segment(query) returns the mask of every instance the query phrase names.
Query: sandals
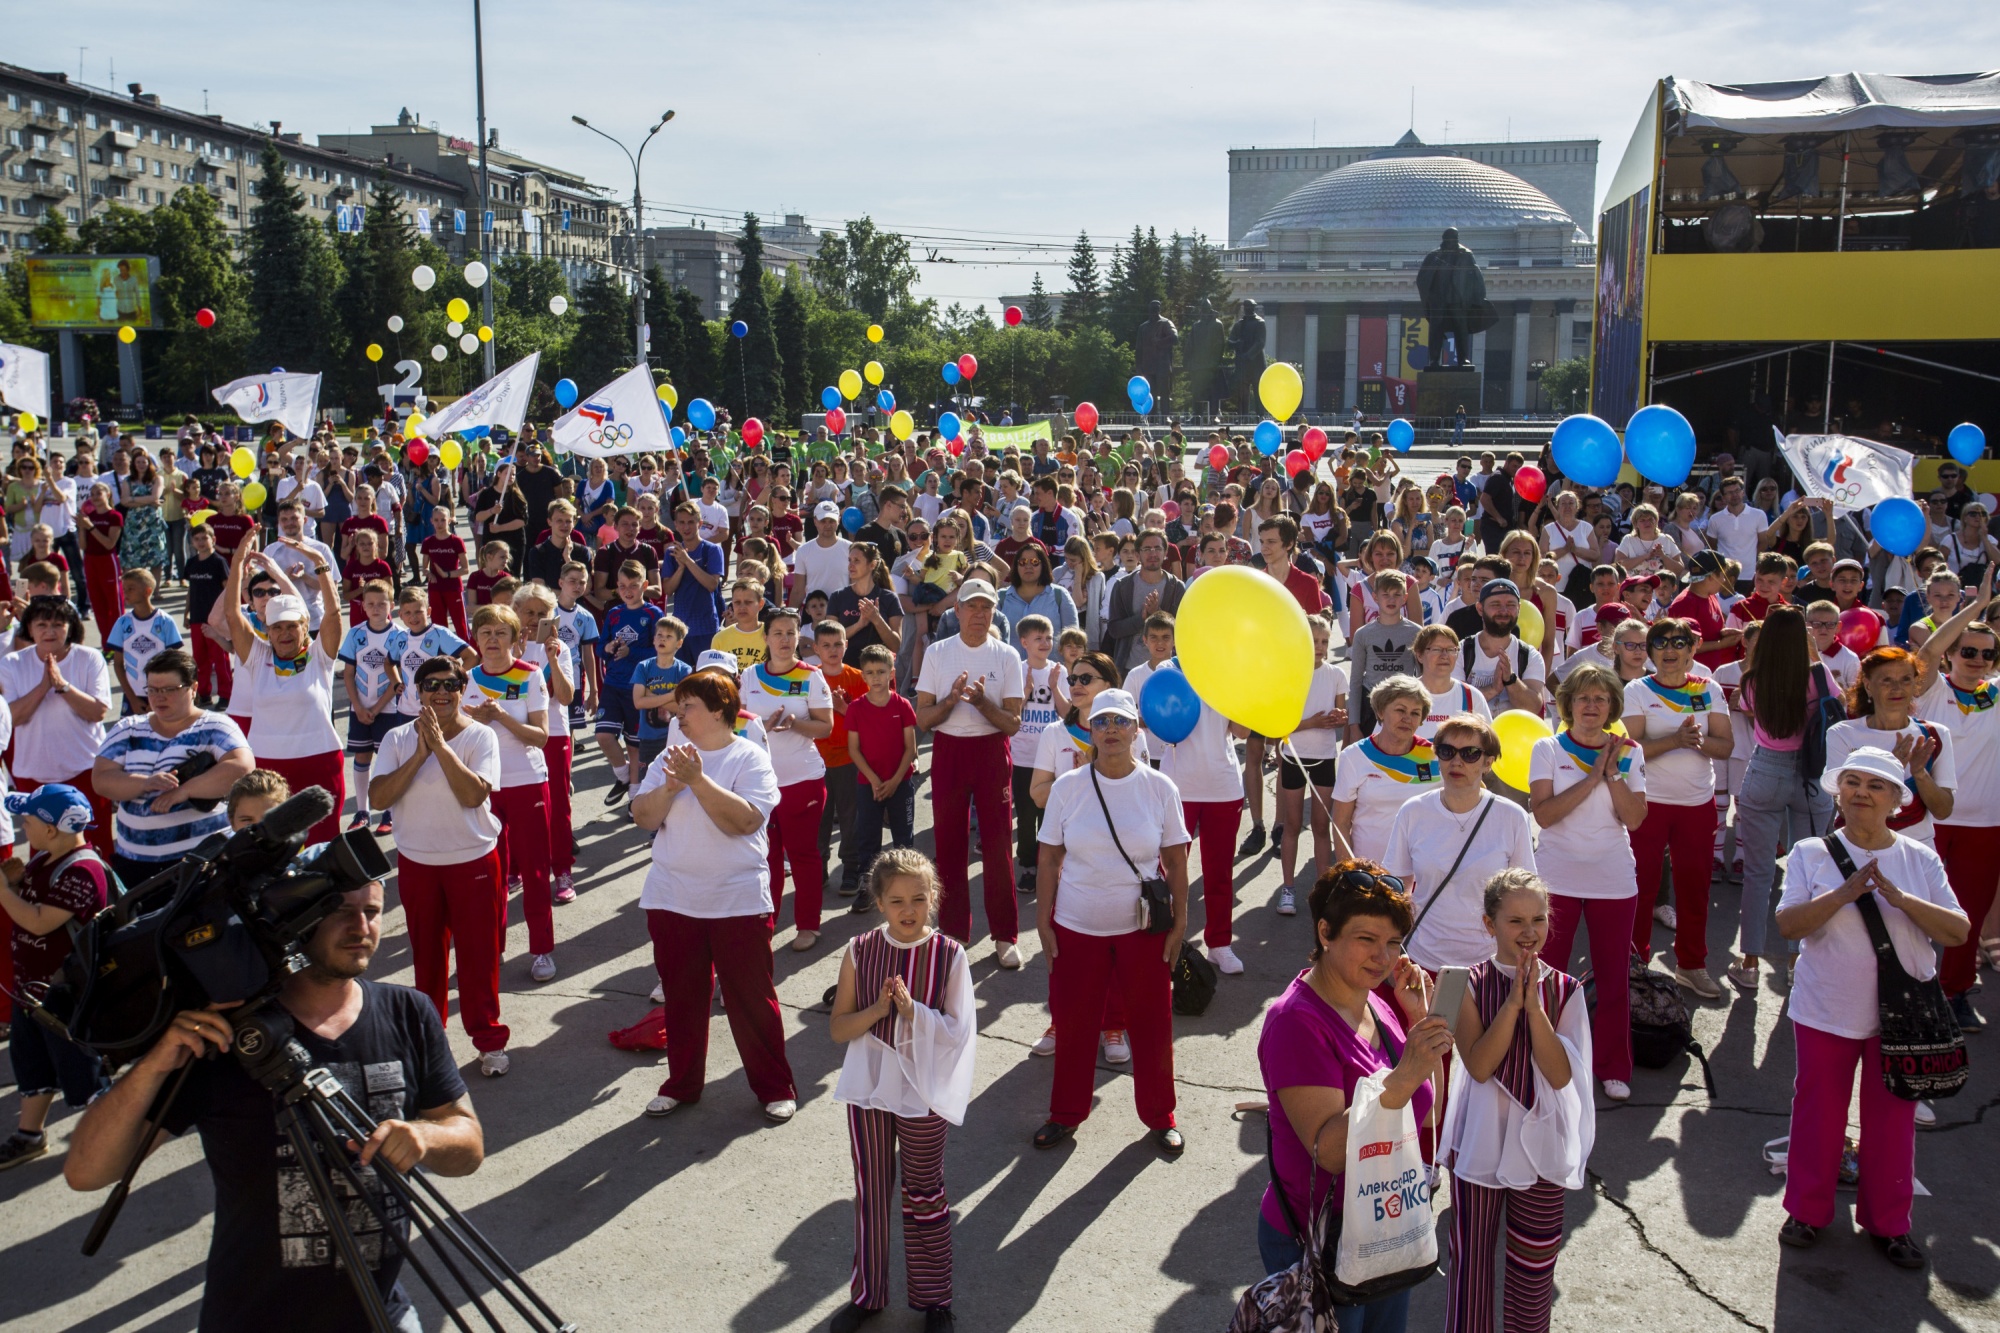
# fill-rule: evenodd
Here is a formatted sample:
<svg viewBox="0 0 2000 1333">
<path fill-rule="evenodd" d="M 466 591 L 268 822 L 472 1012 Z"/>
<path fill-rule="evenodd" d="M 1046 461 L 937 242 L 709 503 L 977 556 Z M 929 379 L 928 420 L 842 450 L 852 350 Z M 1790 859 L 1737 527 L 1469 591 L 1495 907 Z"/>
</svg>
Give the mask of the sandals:
<svg viewBox="0 0 2000 1333">
<path fill-rule="evenodd" d="M 1794 1248 L 1806 1249 L 1815 1245 L 1819 1237 L 1819 1228 L 1805 1223 L 1794 1217 L 1788 1217 L 1778 1233 L 1781 1244 Z"/>
<path fill-rule="evenodd" d="M 1043 1125 L 1034 1135 L 1032 1139 L 1033 1146 L 1038 1149 L 1049 1149 L 1073 1137 L 1077 1131 L 1077 1126 L 1067 1125 L 1051 1120 Z"/>
<path fill-rule="evenodd" d="M 1184 1137 L 1178 1128 L 1170 1126 L 1151 1131 L 1149 1138 L 1167 1159 L 1171 1160 L 1179 1158 L 1185 1150 L 1186 1145 Z"/>
<path fill-rule="evenodd" d="M 1893 1266 L 1911 1270 L 1923 1269 L 1926 1261 L 1924 1253 L 1909 1233 L 1894 1237 L 1871 1235 L 1871 1239 Z"/>
</svg>

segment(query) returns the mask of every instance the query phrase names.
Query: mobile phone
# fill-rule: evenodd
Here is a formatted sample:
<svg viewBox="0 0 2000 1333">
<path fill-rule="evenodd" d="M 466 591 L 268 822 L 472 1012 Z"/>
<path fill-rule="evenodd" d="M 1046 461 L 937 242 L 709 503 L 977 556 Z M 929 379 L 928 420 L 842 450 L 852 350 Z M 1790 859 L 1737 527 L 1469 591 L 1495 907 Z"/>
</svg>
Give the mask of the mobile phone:
<svg viewBox="0 0 2000 1333">
<path fill-rule="evenodd" d="M 1462 967 L 1446 967 L 1440 971 L 1435 983 L 1429 1013 L 1429 1017 L 1440 1017 L 1455 1025 L 1469 983 L 1469 969 Z"/>
</svg>

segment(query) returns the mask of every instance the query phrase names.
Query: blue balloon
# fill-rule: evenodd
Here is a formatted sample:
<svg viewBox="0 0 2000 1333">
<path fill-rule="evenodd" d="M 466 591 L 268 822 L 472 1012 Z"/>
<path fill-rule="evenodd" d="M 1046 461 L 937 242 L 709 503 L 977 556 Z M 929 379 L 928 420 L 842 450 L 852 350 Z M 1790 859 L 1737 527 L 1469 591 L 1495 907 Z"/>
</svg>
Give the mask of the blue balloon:
<svg viewBox="0 0 2000 1333">
<path fill-rule="evenodd" d="M 1269 456 L 1276 455 L 1283 446 L 1283 431 L 1277 422 L 1268 419 L 1258 423 L 1253 432 L 1253 442 L 1260 453 Z"/>
<path fill-rule="evenodd" d="M 697 430 L 706 431 L 713 429 L 717 420 L 715 408 L 705 398 L 696 398 L 688 404 L 686 414 L 689 421 Z"/>
<path fill-rule="evenodd" d="M 896 410 L 896 399 L 892 392 L 884 388 L 878 390 L 876 397 L 878 409 L 883 412 L 892 413 Z"/>
<path fill-rule="evenodd" d="M 280 366 L 273 366 L 271 373 L 276 374 L 286 373 L 284 367 Z"/>
<path fill-rule="evenodd" d="M 1693 427 L 1681 413 L 1665 404 L 1654 404 L 1642 408 L 1632 416 L 1626 427 L 1625 451 L 1634 469 L 1647 479 L 1669 488 L 1678 487 L 1686 481 L 1695 457 L 1696 439 Z"/>
<path fill-rule="evenodd" d="M 681 427 L 675 426 L 671 428 L 671 441 L 676 449 L 684 449 L 686 442 L 686 433 Z"/>
<path fill-rule="evenodd" d="M 1135 412 L 1143 416 L 1151 413 L 1155 405 L 1154 400 L 1150 393 L 1132 398 L 1132 405 Z"/>
<path fill-rule="evenodd" d="M 1179 744 L 1191 736 L 1200 720 L 1202 703 L 1185 674 L 1176 667 L 1169 665 L 1152 672 L 1142 688 L 1139 702 L 1142 716 L 1147 726 L 1156 737 L 1169 744 Z"/>
<path fill-rule="evenodd" d="M 847 533 L 852 534 L 856 532 L 863 526 L 865 520 L 861 508 L 850 506 L 843 510 L 842 517 L 842 527 Z"/>
<path fill-rule="evenodd" d="M 1577 414 L 1563 419 L 1553 432 L 1551 446 L 1555 465 L 1562 475 L 1577 485 L 1595 488 L 1609 487 L 1616 482 L 1623 462 L 1623 450 L 1616 432 L 1607 422 L 1589 414 Z"/>
<path fill-rule="evenodd" d="M 836 386 L 827 386 L 822 389 L 820 400 L 823 407 L 829 411 L 840 406 L 841 402 L 841 394 Z"/>
<path fill-rule="evenodd" d="M 1388 425 L 1386 435 L 1388 443 L 1399 453 L 1408 452 L 1414 445 L 1416 436 L 1414 426 L 1407 419 L 1395 418 Z"/>
<path fill-rule="evenodd" d="M 1908 557 L 1918 549 L 1927 534 L 1928 520 L 1925 511 L 1912 500 L 1901 497 L 1892 497 L 1877 504 L 1871 512 L 1870 525 L 1872 536 L 1883 548 L 1898 556 Z"/>
<path fill-rule="evenodd" d="M 945 362 L 941 368 L 941 375 L 944 382 L 949 385 L 957 385 L 961 380 L 962 376 L 958 366 L 955 362 Z"/>
<path fill-rule="evenodd" d="M 565 377 L 557 381 L 553 387 L 553 394 L 558 405 L 566 410 L 574 405 L 578 397 L 578 389 L 575 383 L 570 379 Z"/>
<path fill-rule="evenodd" d="M 1152 394 L 1148 380 L 1144 376 L 1134 375 L 1126 386 L 1129 399 L 1135 410 L 1143 414 L 1149 411 L 1152 400 Z M 1147 408 L 1139 406 L 1142 401 L 1148 404 Z"/>
<path fill-rule="evenodd" d="M 1967 422 L 1955 426 L 1949 434 L 1947 442 L 1949 453 L 1961 466 L 1968 467 L 1984 457 L 1986 445 L 1983 430 L 1978 425 Z"/>
<path fill-rule="evenodd" d="M 730 326 L 730 332 L 733 337 L 740 339 L 746 337 L 749 330 L 747 323 L 741 320 L 735 320 Z"/>
<path fill-rule="evenodd" d="M 958 439 L 963 426 L 960 417 L 955 413 L 947 411 L 940 415 L 937 425 L 938 432 L 946 441 Z"/>
</svg>

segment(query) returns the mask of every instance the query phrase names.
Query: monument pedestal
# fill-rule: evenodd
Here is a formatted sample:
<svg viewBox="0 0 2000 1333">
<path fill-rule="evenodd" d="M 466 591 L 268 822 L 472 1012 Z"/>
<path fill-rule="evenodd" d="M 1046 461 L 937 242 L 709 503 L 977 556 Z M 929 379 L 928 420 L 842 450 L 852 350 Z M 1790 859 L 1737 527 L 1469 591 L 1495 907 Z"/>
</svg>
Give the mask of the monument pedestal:
<svg viewBox="0 0 2000 1333">
<path fill-rule="evenodd" d="M 1469 423 L 1474 423 L 1481 413 L 1482 376 L 1479 370 L 1467 366 L 1446 369 L 1427 369 L 1418 371 L 1415 415 L 1422 417 L 1453 418 L 1461 405 L 1465 408 Z"/>
</svg>

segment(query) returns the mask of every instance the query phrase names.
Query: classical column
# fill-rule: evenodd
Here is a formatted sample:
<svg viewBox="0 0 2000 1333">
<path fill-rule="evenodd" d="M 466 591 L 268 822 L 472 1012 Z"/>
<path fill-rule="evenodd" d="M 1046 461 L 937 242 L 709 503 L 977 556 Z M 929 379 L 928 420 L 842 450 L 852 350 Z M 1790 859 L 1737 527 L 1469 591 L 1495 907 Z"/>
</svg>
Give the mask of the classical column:
<svg viewBox="0 0 2000 1333">
<path fill-rule="evenodd" d="M 1278 344 L 1282 306 L 1274 302 L 1268 303 L 1264 311 L 1266 333 L 1265 350 L 1265 359 L 1267 364 L 1278 360 Z"/>
<path fill-rule="evenodd" d="M 1573 302 L 1561 302 L 1556 317 L 1556 342 L 1554 360 L 1559 361 L 1570 359 L 1574 353 L 1572 349 L 1575 316 Z"/>
<path fill-rule="evenodd" d="M 1509 396 L 1510 410 L 1517 413 L 1524 412 L 1527 406 L 1527 374 L 1529 354 L 1530 320 L 1529 305 L 1524 301 L 1518 303 L 1514 316 L 1513 340 L 1514 346 L 1510 361 L 1510 379 Z"/>
<path fill-rule="evenodd" d="M 1350 307 L 1345 317 L 1344 367 L 1342 412 L 1351 412 L 1358 400 L 1359 368 L 1359 314 Z"/>
<path fill-rule="evenodd" d="M 1319 410 L 1318 385 L 1320 311 L 1317 305 L 1307 307 L 1304 325 L 1303 375 L 1304 387 L 1303 408 L 1307 411 Z"/>
<path fill-rule="evenodd" d="M 1384 378 L 1400 378 L 1403 317 L 1400 312 L 1391 312 L 1386 319 L 1385 361 L 1382 372 Z"/>
</svg>

